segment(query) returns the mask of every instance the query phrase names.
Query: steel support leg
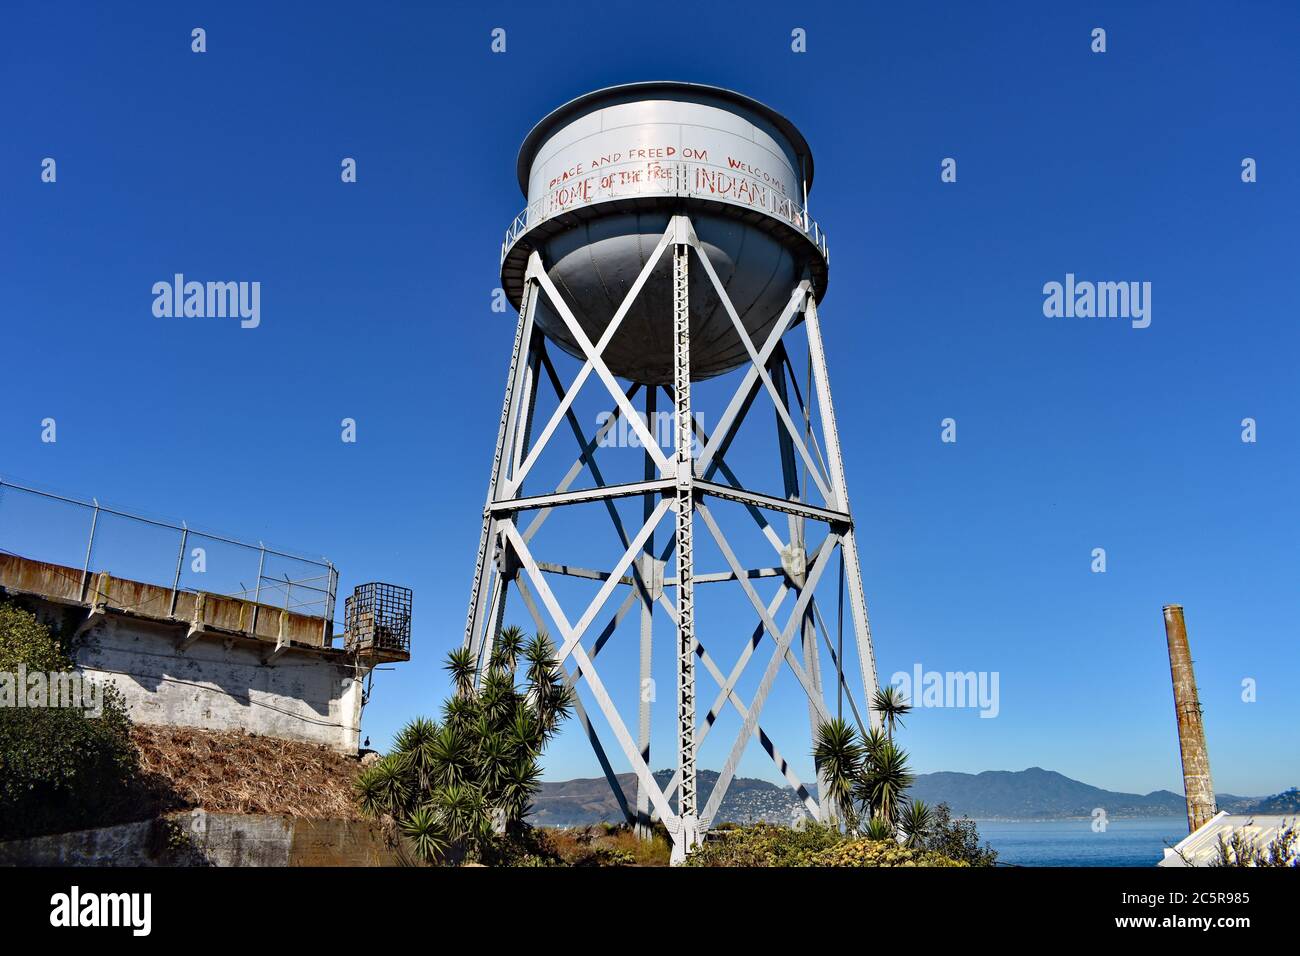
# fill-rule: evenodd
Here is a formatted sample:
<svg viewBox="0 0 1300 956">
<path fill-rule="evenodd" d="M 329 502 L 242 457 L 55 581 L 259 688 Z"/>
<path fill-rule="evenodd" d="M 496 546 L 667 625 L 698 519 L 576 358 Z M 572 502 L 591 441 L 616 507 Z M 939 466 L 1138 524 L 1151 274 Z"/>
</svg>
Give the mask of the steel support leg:
<svg viewBox="0 0 1300 956">
<path fill-rule="evenodd" d="M 830 473 L 833 489 L 842 511 L 850 512 L 844 469 L 815 297 L 809 296 L 805 311 L 805 325 Z M 849 595 L 862 682 L 871 726 L 877 729 L 880 725 L 880 716 L 872 705 L 878 687 L 876 667 L 856 539 L 856 526 L 843 529 L 841 544 L 847 588 Z"/>
<path fill-rule="evenodd" d="M 651 705 L 655 695 L 652 674 L 652 643 L 654 604 L 657 596 L 653 591 L 658 587 L 656 576 L 652 573 L 654 558 L 654 533 L 646 541 L 643 553 L 640 579 L 642 583 L 638 700 L 638 744 L 642 759 L 650 765 Z M 644 787 L 638 786 L 636 809 L 636 830 L 639 837 L 649 839 L 651 835 L 650 798 Z M 650 386 L 646 388 L 645 409 L 650 432 L 657 440 L 659 436 L 656 426 L 658 387 Z M 651 454 L 645 452 L 643 478 L 648 481 L 657 476 L 657 469 Z M 648 521 L 657 502 L 654 494 L 644 496 L 643 522 Z"/>
<path fill-rule="evenodd" d="M 488 593 L 486 586 L 491 573 L 494 542 L 497 536 L 495 519 L 489 509 L 498 494 L 510 461 L 510 445 L 514 437 L 514 425 L 518 404 L 516 397 L 521 389 L 525 365 L 519 360 L 530 353 L 533 335 L 533 323 L 537 294 L 535 283 L 527 282 L 525 286 L 520 317 L 515 336 L 492 465 L 474 576 L 472 583 L 464 642 L 478 657 L 482 656 Z"/>
<path fill-rule="evenodd" d="M 530 330 L 526 345 L 528 358 L 521 368 L 509 418 L 509 433 L 501 478 L 506 481 L 516 472 L 523 457 L 527 454 L 531 436 L 532 421 L 537 397 L 538 373 L 545 347 L 544 337 Z M 486 662 L 490 660 L 496 639 L 504 626 L 505 608 L 513 573 L 510 559 L 503 553 L 496 574 L 496 585 L 492 590 L 484 630 L 479 636 L 478 662 L 480 681 L 486 673 Z M 503 550 L 507 547 L 494 525 L 492 537 Z"/>
<path fill-rule="evenodd" d="M 815 624 L 810 606 L 801 625 L 801 644 L 803 665 L 818 700 L 809 695 L 808 712 L 811 741 L 809 750 L 815 749 L 817 733 L 821 721 L 818 703 L 823 701 L 820 662 Z M 805 518 L 793 514 L 788 517 L 789 541 L 783 561 L 796 589 L 802 589 L 806 573 L 807 552 Z M 789 432 L 778 414 L 775 422 L 778 448 L 780 453 L 786 498 L 792 501 L 802 501 L 802 489 L 807 487 L 808 481 L 800 482 L 796 454 Z M 795 410 L 791 406 L 786 374 L 787 358 L 783 344 L 769 360 L 769 373 L 775 386 L 778 399 L 786 408 L 787 416 L 792 417 Z M 820 818 L 825 819 L 829 805 L 826 799 L 827 785 L 823 775 L 818 774 L 818 802 Z M 806 444 L 811 445 L 811 432 L 805 413 L 804 428 Z"/>
<path fill-rule="evenodd" d="M 695 731 L 696 713 L 693 564 L 694 465 L 692 453 L 694 433 L 691 405 L 690 331 L 688 269 L 689 247 L 679 231 L 673 253 L 675 363 L 674 367 L 676 487 L 675 501 L 678 568 L 677 601 L 677 634 L 678 704 L 680 788 L 678 793 L 680 828 L 674 835 L 672 861 L 681 863 L 697 841 L 698 819 Z M 682 230 L 683 220 L 679 218 L 676 225 Z"/>
</svg>

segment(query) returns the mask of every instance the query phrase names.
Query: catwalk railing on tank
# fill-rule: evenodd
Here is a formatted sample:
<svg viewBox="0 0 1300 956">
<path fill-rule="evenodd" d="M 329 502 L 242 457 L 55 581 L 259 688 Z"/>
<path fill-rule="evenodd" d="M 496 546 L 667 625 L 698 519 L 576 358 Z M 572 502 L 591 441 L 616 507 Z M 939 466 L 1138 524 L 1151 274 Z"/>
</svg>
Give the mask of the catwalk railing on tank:
<svg viewBox="0 0 1300 956">
<path fill-rule="evenodd" d="M 105 507 L 95 499 L 85 501 L 0 480 L 0 551 L 78 569 L 82 601 L 86 599 L 94 571 L 106 570 L 120 576 L 170 589 L 171 608 L 154 608 L 165 614 L 175 612 L 176 596 L 184 590 L 217 594 L 320 619 L 322 643 L 328 646 L 332 631 L 339 572 L 327 558 L 313 559 L 191 528 L 185 523 L 177 524 Z"/>
<path fill-rule="evenodd" d="M 506 232 L 501 251 L 503 263 L 512 246 L 529 230 L 554 217 L 602 202 L 627 198 L 664 197 L 678 196 L 722 202 L 767 214 L 803 233 L 818 249 L 824 259 L 829 259 L 826 235 L 797 200 L 786 195 L 778 184 L 730 168 L 699 161 L 655 162 L 638 161 L 599 167 L 584 175 L 574 176 L 556 186 L 517 215 Z"/>
</svg>

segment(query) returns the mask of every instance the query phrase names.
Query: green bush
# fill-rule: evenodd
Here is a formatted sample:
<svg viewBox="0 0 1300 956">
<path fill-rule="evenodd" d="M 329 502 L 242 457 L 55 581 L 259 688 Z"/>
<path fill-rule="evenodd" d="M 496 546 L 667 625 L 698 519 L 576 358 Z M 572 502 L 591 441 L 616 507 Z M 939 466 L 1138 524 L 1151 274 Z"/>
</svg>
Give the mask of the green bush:
<svg viewBox="0 0 1300 956">
<path fill-rule="evenodd" d="M 0 672 L 15 672 L 20 665 L 25 665 L 29 671 L 62 671 L 71 669 L 72 665 L 55 635 L 31 613 L 13 602 L 0 597 Z"/>
<path fill-rule="evenodd" d="M 944 802 L 933 809 L 929 828 L 920 841 L 920 847 L 928 851 L 971 866 L 979 867 L 995 865 L 998 853 L 986 842 L 981 847 L 979 834 L 975 822 L 967 818 L 952 820 L 950 807 Z"/>
<path fill-rule="evenodd" d="M 848 837 L 832 826 L 808 824 L 801 828 L 756 824 L 712 833 L 704 843 L 689 855 L 686 865 L 712 867 L 878 867 L 969 866 L 967 862 L 954 860 L 936 852 L 905 847 L 892 838 L 884 841 Z"/>
<path fill-rule="evenodd" d="M 908 848 L 894 841 L 848 840 L 813 855 L 809 865 L 820 867 L 966 867 L 971 865 L 963 861 L 956 861 L 937 853 Z"/>
<path fill-rule="evenodd" d="M 818 854 L 847 841 L 845 836 L 833 827 L 810 823 L 799 829 L 763 823 L 715 832 L 688 856 L 686 865 L 710 867 L 795 867 L 812 865 Z"/>
<path fill-rule="evenodd" d="M 132 817 L 135 802 L 134 787 L 139 758 L 130 737 L 131 726 L 122 697 L 111 684 L 102 688 L 103 715 L 92 719 L 82 709 L 53 707 L 31 708 L 0 707 L 0 839 L 11 839 L 103 825 Z M 0 600 L 0 671 L 15 672 L 21 664 L 29 671 L 69 671 L 72 665 L 50 631 L 31 614 L 11 602 Z"/>
</svg>

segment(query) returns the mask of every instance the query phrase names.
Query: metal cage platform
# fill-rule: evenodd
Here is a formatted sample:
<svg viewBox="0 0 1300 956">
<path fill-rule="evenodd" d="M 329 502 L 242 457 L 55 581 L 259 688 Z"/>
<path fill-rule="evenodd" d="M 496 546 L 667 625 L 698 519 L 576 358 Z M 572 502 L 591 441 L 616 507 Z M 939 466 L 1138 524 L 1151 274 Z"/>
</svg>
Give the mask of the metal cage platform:
<svg viewBox="0 0 1300 956">
<path fill-rule="evenodd" d="M 410 654 L 412 589 L 373 581 L 356 587 L 353 594 L 345 599 L 345 648 L 350 651 L 383 651 Z"/>
</svg>

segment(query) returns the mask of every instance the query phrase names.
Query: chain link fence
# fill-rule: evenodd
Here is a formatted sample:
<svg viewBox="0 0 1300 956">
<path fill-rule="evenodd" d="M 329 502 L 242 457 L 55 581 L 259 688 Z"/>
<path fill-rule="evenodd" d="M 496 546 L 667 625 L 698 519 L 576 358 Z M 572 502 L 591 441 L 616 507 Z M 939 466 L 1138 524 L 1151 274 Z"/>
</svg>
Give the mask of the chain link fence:
<svg viewBox="0 0 1300 956">
<path fill-rule="evenodd" d="M 0 480 L 0 551 L 67 567 L 80 578 L 83 601 L 93 574 L 105 570 L 114 576 L 170 588 L 173 609 L 176 594 L 185 591 L 225 595 L 324 620 L 326 643 L 331 635 L 338 582 L 338 570 L 327 558 L 313 559 L 203 531 L 103 506 L 95 499 L 86 501 Z"/>
</svg>

